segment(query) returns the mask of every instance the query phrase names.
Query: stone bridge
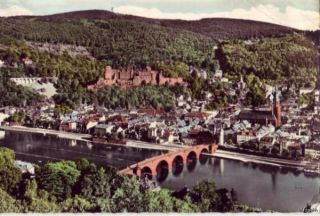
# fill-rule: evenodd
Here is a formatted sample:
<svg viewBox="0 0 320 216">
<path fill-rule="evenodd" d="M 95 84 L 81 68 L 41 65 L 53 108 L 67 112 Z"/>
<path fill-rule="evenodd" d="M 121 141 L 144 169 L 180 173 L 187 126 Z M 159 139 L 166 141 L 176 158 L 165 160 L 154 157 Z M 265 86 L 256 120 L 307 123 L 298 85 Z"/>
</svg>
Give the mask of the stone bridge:
<svg viewBox="0 0 320 216">
<path fill-rule="evenodd" d="M 121 174 L 135 175 L 139 177 L 144 176 L 148 176 L 152 178 L 152 176 L 157 176 L 162 174 L 167 175 L 168 174 L 168 170 L 172 170 L 172 172 L 181 172 L 184 164 L 195 162 L 200 159 L 200 156 L 202 153 L 213 154 L 216 152 L 218 146 L 215 144 L 199 144 L 201 145 L 196 145 L 188 148 L 184 148 L 180 150 L 156 156 L 142 161 L 132 165 L 118 172 Z"/>
</svg>

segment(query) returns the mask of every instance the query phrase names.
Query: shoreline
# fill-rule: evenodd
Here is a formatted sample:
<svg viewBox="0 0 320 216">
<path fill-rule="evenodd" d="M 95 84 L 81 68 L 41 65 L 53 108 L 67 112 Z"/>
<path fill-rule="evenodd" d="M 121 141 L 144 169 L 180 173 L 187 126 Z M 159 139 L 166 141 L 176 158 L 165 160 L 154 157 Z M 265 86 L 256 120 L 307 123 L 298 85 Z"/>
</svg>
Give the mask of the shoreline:
<svg viewBox="0 0 320 216">
<path fill-rule="evenodd" d="M 240 161 L 247 163 L 252 162 L 250 163 L 262 164 L 280 167 L 295 168 L 303 170 L 313 166 L 307 164 L 309 163 L 305 161 L 298 161 L 262 156 L 257 155 L 253 155 L 225 150 L 218 149 L 214 155 L 208 154 L 204 154 L 211 157 L 215 157 L 225 159 Z M 0 126 L 0 129 L 7 131 L 11 131 L 31 133 L 41 134 L 45 135 L 47 134 L 56 136 L 60 138 L 80 141 L 84 141 L 84 142 L 103 145 L 103 143 L 95 142 L 90 141 L 93 135 L 68 132 L 38 128 L 32 128 L 21 126 Z M 125 145 L 107 144 L 110 146 L 117 146 L 122 147 L 146 149 L 150 150 L 171 151 L 189 147 L 189 146 L 169 144 L 162 144 L 162 145 L 151 143 L 135 140 L 128 140 L 127 144 Z"/>
<path fill-rule="evenodd" d="M 222 159 L 226 159 L 240 161 L 246 163 L 252 163 L 269 165 L 273 166 L 291 168 L 295 168 L 300 169 L 302 172 L 304 168 L 308 168 L 309 167 L 307 162 L 305 161 L 296 161 L 292 160 L 275 158 L 262 156 L 245 154 L 246 153 L 240 153 L 223 150 L 217 150 L 217 151 L 214 155 L 208 154 L 206 154 L 207 156 L 220 158 Z"/>
<path fill-rule="evenodd" d="M 84 141 L 88 142 L 91 140 L 86 140 L 92 138 L 92 136 L 88 134 L 74 133 L 61 131 L 53 130 L 38 128 L 32 128 L 21 126 L 0 126 L 0 130 L 1 129 L 5 131 L 13 131 L 20 132 L 33 133 L 47 135 L 47 134 L 56 136 L 60 138 L 75 140 L 80 141 Z"/>
</svg>

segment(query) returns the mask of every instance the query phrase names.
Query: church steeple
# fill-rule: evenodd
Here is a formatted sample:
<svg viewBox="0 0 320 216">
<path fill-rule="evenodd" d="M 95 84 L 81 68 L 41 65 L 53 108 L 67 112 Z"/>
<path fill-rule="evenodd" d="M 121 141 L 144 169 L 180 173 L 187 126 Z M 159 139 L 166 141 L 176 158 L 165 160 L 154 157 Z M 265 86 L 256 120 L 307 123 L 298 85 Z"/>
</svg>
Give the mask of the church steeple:
<svg viewBox="0 0 320 216">
<path fill-rule="evenodd" d="M 275 126 L 278 127 L 280 127 L 282 124 L 282 119 L 281 121 L 282 114 L 281 107 L 280 96 L 280 92 L 279 92 L 277 87 L 276 87 L 274 92 L 273 101 L 273 112 L 275 116 L 276 120 Z"/>
</svg>

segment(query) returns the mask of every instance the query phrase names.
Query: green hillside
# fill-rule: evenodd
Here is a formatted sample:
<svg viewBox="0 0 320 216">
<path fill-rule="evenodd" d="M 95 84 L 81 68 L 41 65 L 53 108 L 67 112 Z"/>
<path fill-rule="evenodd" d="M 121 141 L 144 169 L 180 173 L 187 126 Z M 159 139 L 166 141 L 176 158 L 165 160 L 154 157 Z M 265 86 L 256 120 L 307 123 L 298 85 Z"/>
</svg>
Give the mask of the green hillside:
<svg viewBox="0 0 320 216">
<path fill-rule="evenodd" d="M 217 52 L 218 57 L 223 71 L 232 76 L 247 75 L 252 74 L 271 84 L 287 84 L 290 86 L 295 83 L 298 87 L 309 87 L 315 85 L 318 66 L 318 55 L 316 47 L 311 41 L 304 36 L 297 34 L 284 37 L 268 39 L 262 40 L 253 44 L 246 44 L 242 41 L 232 41 L 221 43 Z"/>
<path fill-rule="evenodd" d="M 147 65 L 151 65 L 157 61 L 172 60 L 185 62 L 189 64 L 200 65 L 209 58 L 212 52 L 213 43 L 210 38 L 195 33 L 142 23 L 130 20 L 108 20 L 104 21 L 96 20 L 83 20 L 60 22 L 53 22 L 41 21 L 34 18 L 11 18 L 7 19 L 0 19 L 0 35 L 13 37 L 17 39 L 21 39 L 33 41 L 81 45 L 87 47 L 94 57 L 107 60 L 115 67 L 126 66 L 143 67 Z"/>
</svg>

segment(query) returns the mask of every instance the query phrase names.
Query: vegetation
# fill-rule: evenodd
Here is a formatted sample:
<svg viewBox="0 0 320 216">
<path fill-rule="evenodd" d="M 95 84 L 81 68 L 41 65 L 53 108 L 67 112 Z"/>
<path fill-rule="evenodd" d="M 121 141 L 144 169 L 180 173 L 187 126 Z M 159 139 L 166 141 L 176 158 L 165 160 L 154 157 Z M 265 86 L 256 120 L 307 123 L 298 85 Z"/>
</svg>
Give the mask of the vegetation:
<svg viewBox="0 0 320 216">
<path fill-rule="evenodd" d="M 246 208 L 240 208 L 235 202 L 235 193 L 233 189 L 231 194 L 232 200 L 227 189 L 216 189 L 215 184 L 209 181 L 205 181 L 198 184 L 189 192 L 178 195 L 167 189 L 161 189 L 158 191 L 153 191 L 143 188 L 136 178 L 117 174 L 115 169 L 106 169 L 99 167 L 85 159 L 81 159 L 75 162 L 71 161 L 47 162 L 47 163 L 36 167 L 36 176 L 33 178 L 25 174 L 20 179 L 21 174 L 19 169 L 15 168 L 15 172 L 16 178 L 11 178 L 7 176 L 0 181 L 0 212 L 13 212 L 17 213 L 36 212 L 40 213 L 59 212 L 70 212 L 74 213 L 89 212 L 215 212 L 244 211 Z M 0 170 L 7 173 L 11 172 L 14 167 L 14 152 L 6 148 L 0 148 Z"/>
<path fill-rule="evenodd" d="M 305 94 L 301 94 L 299 97 L 297 102 L 300 106 L 305 105 L 311 105 L 312 101 L 313 103 L 313 99 L 312 95 Z"/>
<path fill-rule="evenodd" d="M 100 60 L 104 59 L 110 61 L 111 65 L 116 68 L 122 66 L 144 67 L 160 61 L 166 61 L 171 60 L 184 62 L 189 64 L 200 65 L 205 60 L 209 58 L 212 52 L 212 39 L 201 35 L 182 30 L 173 29 L 139 22 L 132 20 L 117 19 L 103 20 L 87 20 L 86 22 L 75 20 L 68 22 L 54 22 L 40 21 L 39 19 L 25 18 L 22 19 L 10 18 L 8 19 L 0 19 L 0 35 L 33 41 L 53 43 L 80 45 L 87 47 L 94 57 Z"/>
<path fill-rule="evenodd" d="M 42 100 L 43 98 L 37 93 L 36 93 L 29 89 L 21 86 L 17 86 L 16 84 L 9 80 L 9 77 L 7 76 L 8 72 L 6 74 L 3 69 L 0 68 L 0 96 L 1 94 L 0 101 L 0 107 L 7 106 L 11 105 L 19 107 L 24 107 L 24 106 L 33 104 Z"/>
<path fill-rule="evenodd" d="M 236 41 L 224 42 L 220 44 L 217 53 L 221 66 L 224 72 L 233 76 L 246 75 L 252 74 L 259 78 L 263 82 L 275 84 L 287 84 L 289 87 L 294 84 L 299 88 L 302 87 L 309 87 L 315 85 L 318 64 L 317 59 L 318 54 L 316 48 L 310 40 L 303 36 L 298 34 L 294 34 L 279 38 L 266 39 L 250 44 L 246 44 L 241 41 Z M 310 79 L 305 79 L 306 75 Z"/>
<path fill-rule="evenodd" d="M 72 12 L 40 17 L 29 17 L 40 21 L 55 22 L 71 22 L 75 20 L 82 20 L 83 23 L 88 23 L 88 20 L 131 20 L 141 22 L 145 24 L 153 24 L 172 28 L 176 29 L 180 29 L 202 34 L 217 40 L 241 38 L 241 39 L 256 38 L 275 36 L 278 36 L 298 30 L 294 30 L 288 27 L 267 23 L 255 21 L 219 18 L 211 18 L 195 21 L 173 20 L 157 20 L 127 15 L 116 14 L 108 11 L 98 10 L 89 10 L 87 11 L 80 11 Z"/>
<path fill-rule="evenodd" d="M 160 62 L 155 65 L 155 69 L 161 71 L 163 71 L 163 75 L 167 77 L 180 77 L 187 78 L 189 75 L 189 67 L 185 63 L 179 62 L 169 63 L 169 64 L 164 62 Z"/>
</svg>

